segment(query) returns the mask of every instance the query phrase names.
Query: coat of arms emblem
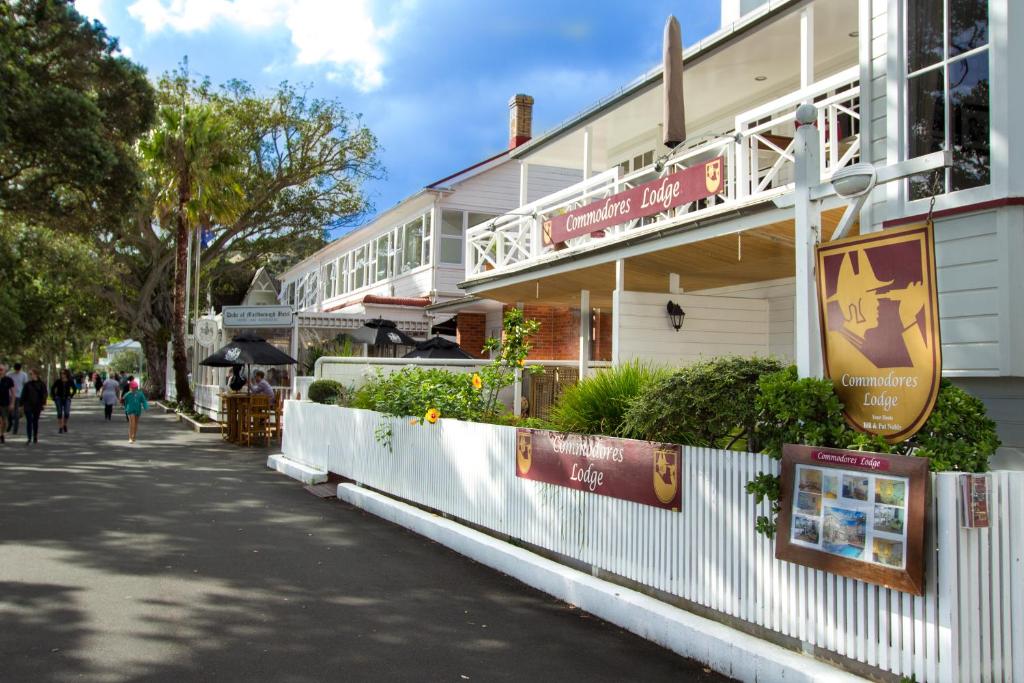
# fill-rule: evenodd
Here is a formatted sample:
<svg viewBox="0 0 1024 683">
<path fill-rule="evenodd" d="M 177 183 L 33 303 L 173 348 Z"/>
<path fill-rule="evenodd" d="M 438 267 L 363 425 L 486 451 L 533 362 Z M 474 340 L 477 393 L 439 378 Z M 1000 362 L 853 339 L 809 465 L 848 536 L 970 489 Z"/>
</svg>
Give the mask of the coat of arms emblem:
<svg viewBox="0 0 1024 683">
<path fill-rule="evenodd" d="M 517 430 L 517 437 L 516 458 L 517 466 L 520 475 L 524 475 L 528 473 L 532 464 L 532 433 L 528 430 Z"/>
<path fill-rule="evenodd" d="M 716 158 L 705 165 L 705 182 L 707 191 L 713 194 L 719 192 L 722 184 L 722 158 Z"/>
<path fill-rule="evenodd" d="M 673 449 L 660 448 L 655 451 L 653 477 L 653 483 L 655 494 L 660 502 L 666 504 L 672 503 L 676 496 L 678 489 L 678 467 L 677 452 Z"/>
</svg>

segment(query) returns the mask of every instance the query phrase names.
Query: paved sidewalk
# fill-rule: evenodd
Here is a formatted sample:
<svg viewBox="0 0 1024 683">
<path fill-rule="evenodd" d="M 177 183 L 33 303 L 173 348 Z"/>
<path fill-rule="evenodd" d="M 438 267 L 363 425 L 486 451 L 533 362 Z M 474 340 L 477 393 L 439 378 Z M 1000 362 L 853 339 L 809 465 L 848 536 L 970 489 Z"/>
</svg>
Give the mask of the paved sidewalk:
<svg viewBox="0 0 1024 683">
<path fill-rule="evenodd" d="M 142 417 L 137 445 L 129 445 L 123 414 L 105 423 L 99 403 L 91 396 L 75 400 L 68 434 L 57 434 L 51 409 L 43 415 L 40 444 L 27 446 L 22 434 L 0 446 L 0 681 L 312 681 L 317 680 L 478 681 L 721 681 L 726 679 L 395 526 L 338 502 L 316 499 L 296 482 L 265 469 L 266 452 L 224 445 L 217 435 L 197 435 L 155 410 Z"/>
</svg>

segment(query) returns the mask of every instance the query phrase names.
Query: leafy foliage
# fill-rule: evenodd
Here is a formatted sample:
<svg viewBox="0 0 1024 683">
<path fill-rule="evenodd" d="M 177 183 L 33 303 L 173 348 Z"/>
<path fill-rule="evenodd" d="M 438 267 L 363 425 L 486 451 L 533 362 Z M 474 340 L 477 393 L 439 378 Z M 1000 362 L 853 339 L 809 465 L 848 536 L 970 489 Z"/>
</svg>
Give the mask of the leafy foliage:
<svg viewBox="0 0 1024 683">
<path fill-rule="evenodd" d="M 374 410 L 392 416 L 412 416 L 421 421 L 430 408 L 437 409 L 442 417 L 466 420 L 478 420 L 483 411 L 484 401 L 482 392 L 472 386 L 472 375 L 433 368 L 427 369 L 414 366 L 409 366 L 389 375 L 378 372 L 376 376 L 357 390 L 350 403 L 351 407 Z"/>
<path fill-rule="evenodd" d="M 531 348 L 529 340 L 540 328 L 540 322 L 533 320 L 527 320 L 522 309 L 512 308 L 505 312 L 503 320 L 503 333 L 501 339 L 487 338 L 483 349 L 485 353 L 494 352 L 494 359 L 480 371 L 484 386 L 484 413 L 491 414 L 497 412 L 497 401 L 500 390 L 514 382 L 516 373 L 525 368 L 526 360 Z M 529 368 L 528 372 L 540 371 L 540 368 Z"/>
<path fill-rule="evenodd" d="M 758 392 L 758 381 L 762 376 L 778 371 L 782 366 L 779 361 L 770 358 L 721 357 L 697 363 L 678 370 L 649 385 L 633 402 L 623 419 L 621 434 L 632 438 L 728 449 L 739 446 L 756 450 L 759 446 L 756 431 L 758 414 L 755 402 Z"/>
<path fill-rule="evenodd" d="M 327 379 L 315 380 L 310 384 L 307 390 L 307 398 L 313 402 L 323 404 L 336 404 L 340 399 L 344 400 L 346 393 L 345 387 L 340 383 L 334 380 Z"/>
<path fill-rule="evenodd" d="M 635 361 L 617 367 L 600 370 L 565 390 L 551 411 L 550 420 L 559 430 L 586 434 L 625 435 L 624 418 L 631 405 L 642 408 L 642 402 L 633 401 L 637 396 L 663 385 L 669 371 Z"/>
<path fill-rule="evenodd" d="M 86 21 L 67 0 L 24 0 L 0 4 L 0 212 L 20 220 L 80 227 L 97 224 L 132 210 L 139 198 L 140 178 L 131 146 L 150 127 L 155 111 L 153 90 L 143 68 L 118 55 L 118 44 L 99 23 Z"/>
<path fill-rule="evenodd" d="M 882 437 L 858 432 L 847 426 L 831 380 L 798 377 L 794 366 L 783 371 L 761 378 L 757 403 L 760 419 L 758 431 L 766 452 L 776 458 L 781 457 L 782 445 L 788 443 L 833 447 L 927 457 L 931 471 L 953 471 L 982 472 L 988 470 L 988 459 L 1000 446 L 994 422 L 988 418 L 983 402 L 946 380 L 942 380 L 934 409 L 922 429 L 909 440 L 890 445 Z M 757 530 L 769 536 L 774 535 L 779 493 L 778 477 L 761 472 L 745 489 L 759 501 L 764 497 L 772 503 L 772 515 L 757 518 Z"/>
<path fill-rule="evenodd" d="M 142 360 L 141 355 L 133 349 L 130 349 L 120 352 L 112 358 L 110 368 L 115 371 L 123 373 L 138 373 L 141 366 Z"/>
</svg>

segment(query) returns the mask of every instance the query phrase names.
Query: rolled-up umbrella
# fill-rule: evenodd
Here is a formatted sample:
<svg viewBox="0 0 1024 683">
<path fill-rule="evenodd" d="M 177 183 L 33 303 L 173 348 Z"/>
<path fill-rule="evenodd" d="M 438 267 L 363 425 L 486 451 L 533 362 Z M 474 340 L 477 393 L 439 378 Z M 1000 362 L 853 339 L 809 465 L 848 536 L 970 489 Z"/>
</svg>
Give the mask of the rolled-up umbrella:
<svg viewBox="0 0 1024 683">
<path fill-rule="evenodd" d="M 663 143 L 668 147 L 673 148 L 686 140 L 685 114 L 683 88 L 683 51 L 680 26 L 674 15 L 669 15 L 664 29 L 663 58 Z"/>
<path fill-rule="evenodd" d="M 264 339 L 250 333 L 246 333 L 234 337 L 231 342 L 201 361 L 200 365 L 215 367 L 228 367 L 238 365 L 288 365 L 295 364 L 299 362 Z"/>
<path fill-rule="evenodd" d="M 415 346 L 418 341 L 398 329 L 394 321 L 382 319 L 368 321 L 363 327 L 343 333 L 355 343 L 364 344 L 371 346 L 391 346 L 400 345 Z"/>
<path fill-rule="evenodd" d="M 407 358 L 452 359 L 473 359 L 473 357 L 462 349 L 458 344 L 440 336 L 435 336 L 425 341 L 417 343 L 415 349 L 402 357 Z"/>
</svg>

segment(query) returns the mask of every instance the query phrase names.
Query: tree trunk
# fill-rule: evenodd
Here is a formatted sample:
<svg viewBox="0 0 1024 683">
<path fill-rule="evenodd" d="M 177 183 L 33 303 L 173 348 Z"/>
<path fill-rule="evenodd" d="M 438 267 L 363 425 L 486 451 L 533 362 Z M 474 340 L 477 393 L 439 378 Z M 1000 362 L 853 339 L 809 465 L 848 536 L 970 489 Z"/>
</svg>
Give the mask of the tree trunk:
<svg viewBox="0 0 1024 683">
<path fill-rule="evenodd" d="M 146 370 L 144 374 L 145 380 L 145 393 L 152 398 L 165 398 L 166 384 L 166 348 L 168 339 L 166 333 L 143 331 L 141 340 L 145 359 Z"/>
<path fill-rule="evenodd" d="M 193 396 L 188 381 L 188 361 L 185 340 L 186 331 L 185 312 L 186 308 L 185 293 L 186 274 L 188 269 L 187 246 L 189 231 L 185 214 L 185 205 L 187 201 L 187 192 L 183 192 L 178 209 L 176 225 L 176 252 L 173 297 L 173 321 L 172 354 L 175 377 L 175 385 L 178 403 L 190 408 L 193 403 Z"/>
</svg>

